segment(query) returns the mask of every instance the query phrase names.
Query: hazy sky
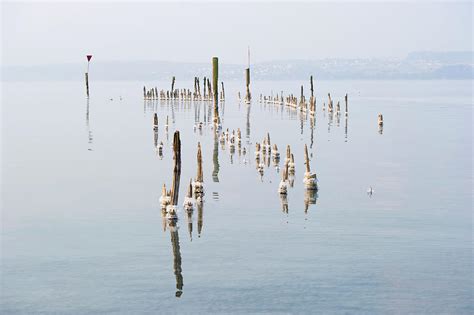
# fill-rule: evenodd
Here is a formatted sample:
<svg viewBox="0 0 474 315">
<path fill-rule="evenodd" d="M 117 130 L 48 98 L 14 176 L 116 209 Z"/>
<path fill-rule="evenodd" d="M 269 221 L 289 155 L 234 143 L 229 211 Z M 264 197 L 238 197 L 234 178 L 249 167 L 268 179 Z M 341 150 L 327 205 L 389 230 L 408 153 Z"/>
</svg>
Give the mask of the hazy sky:
<svg viewBox="0 0 474 315">
<path fill-rule="evenodd" d="M 411 51 L 424 50 L 442 51 L 459 50 L 472 50 L 472 2 L 376 3 L 372 2 L 328 3 L 321 2 L 239 3 L 208 3 L 112 2 L 97 1 L 72 3 L 50 2 L 2 2 L 2 64 L 7 65 L 23 65 L 84 61 L 86 52 L 94 54 L 94 60 L 157 60 L 207 62 L 216 54 L 223 63 L 246 63 L 247 45 L 251 47 L 253 62 L 267 61 L 279 59 L 316 59 L 330 57 L 402 57 Z"/>
</svg>

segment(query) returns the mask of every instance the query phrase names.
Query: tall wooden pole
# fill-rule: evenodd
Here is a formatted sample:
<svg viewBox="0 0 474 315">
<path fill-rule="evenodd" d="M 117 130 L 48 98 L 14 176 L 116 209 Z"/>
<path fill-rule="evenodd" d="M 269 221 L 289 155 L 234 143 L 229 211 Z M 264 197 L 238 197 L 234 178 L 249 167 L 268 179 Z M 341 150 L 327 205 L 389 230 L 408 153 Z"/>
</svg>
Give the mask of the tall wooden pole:
<svg viewBox="0 0 474 315">
<path fill-rule="evenodd" d="M 171 199 L 172 205 L 177 205 L 178 201 L 179 187 L 181 171 L 181 148 L 180 135 L 179 131 L 175 131 L 174 136 L 173 142 L 174 162 L 173 178 L 171 190 Z"/>
<path fill-rule="evenodd" d="M 246 96 L 245 98 L 247 102 L 250 102 L 251 98 L 250 89 L 250 68 L 246 68 L 248 69 L 245 69 L 246 87 Z"/>
<path fill-rule="evenodd" d="M 88 72 L 86 72 L 85 75 L 86 91 L 87 96 L 89 99 L 89 85 L 88 76 Z"/>
<path fill-rule="evenodd" d="M 219 122 L 218 115 L 219 115 L 218 110 L 218 57 L 213 57 L 212 60 L 213 80 L 212 84 L 214 101 L 214 123 L 218 123 Z"/>
</svg>

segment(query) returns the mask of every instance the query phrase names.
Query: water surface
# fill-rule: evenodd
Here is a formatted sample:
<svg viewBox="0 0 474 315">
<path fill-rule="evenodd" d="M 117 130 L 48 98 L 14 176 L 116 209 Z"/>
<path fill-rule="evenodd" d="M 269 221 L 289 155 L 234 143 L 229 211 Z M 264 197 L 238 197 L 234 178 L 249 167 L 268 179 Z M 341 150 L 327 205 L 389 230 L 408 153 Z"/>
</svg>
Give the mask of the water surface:
<svg viewBox="0 0 474 315">
<path fill-rule="evenodd" d="M 226 82 L 227 101 L 219 108 L 224 129 L 241 129 L 246 156 L 238 149 L 232 155 L 228 146 L 216 143 L 207 105 L 142 101 L 142 85 L 168 89 L 170 82 L 95 82 L 91 77 L 91 98 L 87 102 L 81 82 L 3 83 L 2 218 L 2 259 L 1 310 L 6 313 L 243 313 L 472 313 L 472 108 L 471 81 L 316 81 L 317 114 L 314 120 L 300 112 L 258 103 L 258 95 L 281 92 L 299 94 L 299 86 L 308 82 L 253 82 L 254 100 L 250 106 L 237 102 L 237 91 L 245 91 L 241 82 Z M 187 182 L 196 176 L 197 142 L 202 143 L 206 197 L 201 210 L 196 208 L 190 220 L 181 209 L 176 229 L 168 227 L 162 218 L 158 201 L 163 183 L 172 185 L 172 140 L 175 129 L 180 131 L 183 157 L 179 206 L 183 202 Z M 268 131 L 283 157 L 287 143 L 291 145 L 296 164 L 294 187 L 289 190 L 286 210 L 277 191 L 281 174 L 271 160 L 262 177 L 256 170 L 254 142 L 262 141 Z M 317 196 L 306 195 L 303 185 L 303 145 L 308 144 L 312 170 L 318 174 L 319 188 Z M 349 93 L 349 115 L 331 118 L 322 108 L 328 93 L 343 106 L 344 94 Z M 152 122 L 155 110 L 161 120 L 157 140 L 164 143 L 163 159 L 157 155 Z M 377 125 L 377 113 L 383 113 L 385 122 L 382 132 Z M 177 79 L 177 88 L 193 86 Z M 193 129 L 196 122 L 204 122 L 202 131 Z M 167 115 L 171 124 L 167 134 L 164 126 Z M 370 185 L 375 191 L 370 197 L 366 192 Z"/>
</svg>

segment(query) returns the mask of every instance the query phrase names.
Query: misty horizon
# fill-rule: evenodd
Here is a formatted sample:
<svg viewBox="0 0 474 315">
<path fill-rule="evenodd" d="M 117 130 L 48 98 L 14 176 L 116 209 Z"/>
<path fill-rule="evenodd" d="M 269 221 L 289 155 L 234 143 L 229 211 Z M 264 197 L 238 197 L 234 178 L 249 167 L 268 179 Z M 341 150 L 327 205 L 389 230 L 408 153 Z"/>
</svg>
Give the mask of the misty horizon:
<svg viewBox="0 0 474 315">
<path fill-rule="evenodd" d="M 413 51 L 443 52 L 472 50 L 472 7 L 470 3 L 323 3 L 194 3 L 89 3 L 25 3 L 3 2 L 2 7 L 2 65 L 7 66 L 58 64 L 83 61 L 86 54 L 93 54 L 96 62 L 100 60 L 115 61 L 146 60 L 191 63 L 207 63 L 212 56 L 218 56 L 223 64 L 247 64 L 247 47 L 251 46 L 251 63 L 259 63 L 290 59 L 309 60 L 332 58 L 352 59 L 367 58 L 403 58 Z"/>
</svg>

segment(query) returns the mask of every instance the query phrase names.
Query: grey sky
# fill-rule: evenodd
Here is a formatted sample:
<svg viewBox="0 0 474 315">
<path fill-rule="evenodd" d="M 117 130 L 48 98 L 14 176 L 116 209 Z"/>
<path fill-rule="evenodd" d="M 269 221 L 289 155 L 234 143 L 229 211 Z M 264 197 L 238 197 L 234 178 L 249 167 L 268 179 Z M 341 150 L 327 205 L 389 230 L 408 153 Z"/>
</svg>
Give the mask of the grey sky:
<svg viewBox="0 0 474 315">
<path fill-rule="evenodd" d="M 330 57 L 402 57 L 411 51 L 426 50 L 440 51 L 463 50 L 472 50 L 472 6 L 471 2 L 443 3 L 372 3 L 368 2 L 334 3 L 205 3 L 116 2 L 40 3 L 8 3 L 2 2 L 2 64 L 7 65 L 24 65 L 83 61 L 86 53 L 94 53 L 94 60 L 157 60 L 207 62 L 216 54 L 223 63 L 246 63 L 247 45 L 251 46 L 253 62 L 281 59 L 316 59 Z"/>
</svg>

